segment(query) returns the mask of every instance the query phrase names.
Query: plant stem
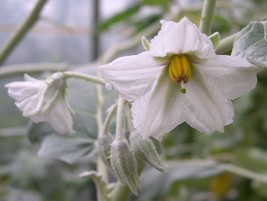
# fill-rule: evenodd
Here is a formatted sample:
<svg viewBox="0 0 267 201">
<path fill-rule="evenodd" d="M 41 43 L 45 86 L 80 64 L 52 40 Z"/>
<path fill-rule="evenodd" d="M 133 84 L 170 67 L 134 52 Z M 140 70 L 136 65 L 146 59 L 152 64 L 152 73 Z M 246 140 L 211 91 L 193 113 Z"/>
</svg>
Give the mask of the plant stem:
<svg viewBox="0 0 267 201">
<path fill-rule="evenodd" d="M 2 65 L 8 57 L 13 50 L 17 45 L 24 37 L 27 33 L 38 20 L 39 18 L 40 13 L 47 0 L 39 0 L 32 11 L 29 15 L 16 32 L 9 40 L 1 51 L 0 56 L 0 65 Z"/>
<path fill-rule="evenodd" d="M 131 111 L 129 104 L 125 104 L 125 113 L 127 121 L 129 131 L 131 132 L 135 130 L 132 120 Z"/>
<path fill-rule="evenodd" d="M 123 98 L 119 97 L 118 100 L 117 112 L 116 121 L 116 138 L 117 140 L 121 140 L 125 138 L 123 131 L 123 113 L 125 100 Z"/>
<path fill-rule="evenodd" d="M 128 187 L 123 184 L 122 184 L 119 180 L 115 187 L 112 193 L 112 197 L 111 201 L 126 201 L 130 193 L 130 191 Z"/>
<path fill-rule="evenodd" d="M 229 164 L 230 165 L 226 165 L 225 169 L 228 171 L 238 175 L 252 179 L 258 181 L 265 183 L 267 183 L 267 176 L 265 175 L 259 174 L 255 172 L 236 166 Z"/>
<path fill-rule="evenodd" d="M 98 77 L 92 76 L 87 74 L 74 72 L 70 71 L 66 71 L 68 72 L 64 72 L 65 79 L 66 78 L 75 78 L 84 80 L 98 84 L 103 85 L 105 84 L 105 81 L 102 79 Z"/>
<path fill-rule="evenodd" d="M 111 120 L 115 113 L 117 108 L 117 104 L 113 104 L 115 105 L 111 105 L 113 106 L 111 107 L 109 112 L 105 119 L 104 123 L 103 130 L 102 134 L 107 134 L 108 132 L 108 128 L 110 124 Z"/>
<path fill-rule="evenodd" d="M 216 2 L 216 0 L 204 0 L 203 8 L 202 10 L 201 19 L 199 27 L 200 31 L 206 34 L 206 35 L 210 35 L 212 23 L 214 13 Z"/>
<path fill-rule="evenodd" d="M 10 65 L 4 67 L 0 69 L 0 78 L 9 76 L 13 76 L 15 74 L 21 74 L 37 72 L 52 71 L 64 71 L 69 69 L 69 68 L 66 64 L 62 63 L 63 64 L 59 63 L 54 64 L 52 63 L 32 63 L 28 64 Z"/>
<path fill-rule="evenodd" d="M 220 42 L 217 47 L 215 51 L 216 51 L 217 54 L 224 54 L 231 51 L 233 47 L 233 44 L 235 39 L 238 34 L 239 33 L 236 33 L 232 35 L 227 37 L 220 41 Z"/>
<path fill-rule="evenodd" d="M 103 98 L 102 87 L 98 85 L 96 87 L 96 117 L 98 129 L 98 135 L 102 135 L 101 134 L 103 131 L 103 108 L 104 102 Z M 96 162 L 97 167 L 97 171 L 101 174 L 104 180 L 104 181 L 108 181 L 108 174 L 107 169 L 105 165 L 99 156 L 98 155 Z M 97 197 L 99 201 L 102 201 L 100 200 L 101 196 L 99 195 L 99 191 L 97 191 Z"/>
</svg>

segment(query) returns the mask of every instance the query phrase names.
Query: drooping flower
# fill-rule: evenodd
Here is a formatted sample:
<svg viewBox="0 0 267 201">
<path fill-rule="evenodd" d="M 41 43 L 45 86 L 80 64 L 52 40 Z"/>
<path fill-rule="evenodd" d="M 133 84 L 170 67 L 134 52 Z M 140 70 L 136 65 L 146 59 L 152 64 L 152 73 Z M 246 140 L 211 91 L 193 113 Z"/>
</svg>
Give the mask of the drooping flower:
<svg viewBox="0 0 267 201">
<path fill-rule="evenodd" d="M 70 107 L 65 99 L 65 91 L 66 83 L 63 77 L 63 73 L 55 73 L 45 80 L 38 80 L 33 78 L 28 75 L 24 76 L 25 81 L 15 82 L 10 83 L 4 86 L 8 89 L 8 95 L 16 100 L 15 105 L 23 112 L 23 116 L 31 118 L 35 122 L 48 122 L 56 130 L 60 133 L 72 133 L 74 132 L 72 128 L 73 124 L 72 120 Z"/>
<path fill-rule="evenodd" d="M 129 101 L 133 101 L 132 108 L 132 113 L 134 126 L 143 137 L 147 137 L 152 136 L 160 140 L 166 132 L 167 133 L 181 123 L 186 122 L 192 127 L 204 133 L 211 134 L 216 131 L 223 132 L 224 126 L 232 123 L 234 115 L 233 105 L 231 100 L 246 94 L 255 87 L 257 81 L 256 74 L 258 70 L 252 64 L 241 58 L 223 55 L 216 55 L 213 45 L 207 36 L 201 33 L 195 25 L 186 18 L 183 18 L 180 22 L 176 23 L 171 21 L 161 21 L 162 26 L 157 36 L 152 39 L 148 50 L 137 55 L 121 57 L 106 65 L 101 66 L 100 68 L 107 83 L 117 90 L 123 97 Z"/>
</svg>

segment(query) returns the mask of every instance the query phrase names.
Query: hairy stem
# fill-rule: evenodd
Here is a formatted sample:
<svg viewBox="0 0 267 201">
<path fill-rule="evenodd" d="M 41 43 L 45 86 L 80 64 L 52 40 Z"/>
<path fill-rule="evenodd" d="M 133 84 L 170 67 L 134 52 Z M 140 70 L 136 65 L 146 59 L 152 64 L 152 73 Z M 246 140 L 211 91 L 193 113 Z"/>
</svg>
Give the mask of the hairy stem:
<svg viewBox="0 0 267 201">
<path fill-rule="evenodd" d="M 109 112 L 106 117 L 104 123 L 103 130 L 102 134 L 107 134 L 108 132 L 108 130 L 111 120 L 113 117 L 115 113 L 117 108 L 117 104 L 113 104 L 115 105 L 112 105 L 109 111 Z"/>
<path fill-rule="evenodd" d="M 233 44 L 235 39 L 238 34 L 239 33 L 236 33 L 232 35 L 227 37 L 220 41 L 220 42 L 217 47 L 215 51 L 216 51 L 217 54 L 224 54 L 231 51 L 233 47 Z"/>
<path fill-rule="evenodd" d="M 99 134 L 100 136 L 103 131 L 103 112 L 104 102 L 103 98 L 102 87 L 98 85 L 96 87 L 96 117 L 98 129 L 98 136 Z M 102 176 L 105 181 L 108 181 L 108 174 L 107 169 L 105 165 L 99 156 L 98 158 L 97 156 L 97 170 Z M 99 192 L 97 192 L 98 195 L 97 196 L 99 200 L 100 201 L 101 201 L 100 198 Z"/>
<path fill-rule="evenodd" d="M 112 200 L 110 201 L 126 201 L 130 193 L 130 191 L 128 187 L 120 182 L 119 180 L 118 182 L 115 187 L 115 188 L 112 193 Z"/>
<path fill-rule="evenodd" d="M 131 111 L 129 104 L 125 104 L 125 113 L 127 121 L 129 131 L 131 132 L 135 130 L 132 120 Z"/>
<path fill-rule="evenodd" d="M 0 65 L 2 65 L 9 56 L 10 54 L 21 40 L 22 40 L 27 33 L 38 20 L 39 18 L 40 13 L 47 0 L 39 0 L 32 11 L 29 15 L 16 32 L 5 45 L 0 54 Z"/>
<path fill-rule="evenodd" d="M 118 102 L 117 110 L 116 123 L 116 139 L 119 140 L 120 140 L 124 139 L 125 135 L 124 137 L 123 126 L 123 113 L 125 101 L 123 98 L 119 97 Z"/>
<path fill-rule="evenodd" d="M 206 34 L 206 35 L 210 35 L 212 23 L 214 13 L 216 2 L 216 0 L 204 0 L 203 8 L 202 10 L 201 19 L 199 27 L 200 31 Z"/>
<path fill-rule="evenodd" d="M 75 78 L 80 79 L 91 82 L 102 85 L 106 84 L 104 83 L 106 82 L 102 79 L 98 77 L 92 76 L 87 74 L 74 72 L 70 71 L 66 72 L 64 72 L 65 79 L 66 78 Z"/>
</svg>

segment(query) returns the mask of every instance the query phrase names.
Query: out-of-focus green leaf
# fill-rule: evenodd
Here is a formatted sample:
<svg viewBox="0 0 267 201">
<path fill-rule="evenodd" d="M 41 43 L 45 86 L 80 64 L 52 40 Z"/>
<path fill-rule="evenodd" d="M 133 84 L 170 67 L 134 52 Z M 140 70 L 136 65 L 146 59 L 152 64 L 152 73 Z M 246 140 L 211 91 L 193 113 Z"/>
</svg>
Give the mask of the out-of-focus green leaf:
<svg viewBox="0 0 267 201">
<path fill-rule="evenodd" d="M 255 21 L 250 23 L 244 28 L 241 31 L 238 35 L 235 41 L 233 46 L 232 55 L 236 56 L 240 56 L 247 59 L 248 61 L 257 66 L 262 67 L 267 67 L 267 21 Z"/>
<path fill-rule="evenodd" d="M 213 19 L 212 30 L 214 32 L 218 32 L 222 35 L 228 33 L 231 29 L 231 23 L 225 16 L 219 15 L 215 15 Z"/>
<path fill-rule="evenodd" d="M 156 6 L 160 6 L 164 8 L 165 9 L 167 9 L 169 7 L 169 3 L 172 1 L 168 0 L 142 0 L 142 1 L 145 5 Z"/>
<path fill-rule="evenodd" d="M 102 21 L 99 25 L 97 29 L 96 31 L 95 29 L 95 34 L 98 34 L 104 31 L 105 31 L 115 24 L 119 23 L 120 22 L 124 21 L 130 17 L 138 12 L 141 7 L 141 4 L 136 4 L 114 15 L 106 20 Z"/>
<path fill-rule="evenodd" d="M 267 165 L 267 151 L 259 148 L 253 147 L 251 147 L 246 148 L 242 148 L 236 149 L 234 153 L 235 155 L 235 162 L 240 165 L 248 169 L 255 171 L 259 173 L 261 172 L 266 173 Z"/>
<path fill-rule="evenodd" d="M 83 158 L 87 157 L 87 159 L 89 154 L 94 148 L 94 141 L 90 140 L 91 139 L 73 137 L 61 135 L 51 135 L 46 137 L 43 141 L 40 149 L 38 153 L 40 155 L 39 156 L 52 158 L 59 159 L 66 162 L 71 164 L 76 162 Z"/>
<path fill-rule="evenodd" d="M 173 183 L 177 181 L 190 180 L 194 180 L 198 179 L 205 178 L 218 174 L 224 171 L 224 166 L 220 164 L 210 160 L 183 160 L 179 161 L 171 162 L 165 164 L 166 166 L 166 173 L 161 173 L 151 168 L 144 171 L 140 179 L 142 188 L 138 200 L 153 200 L 158 197 L 164 194 L 170 187 Z M 153 188 L 150 187 L 153 186 Z"/>
<path fill-rule="evenodd" d="M 10 201 L 16 200 L 17 201 L 42 201 L 42 197 L 38 194 L 36 193 L 38 192 L 34 192 L 18 189 L 12 189 L 9 194 L 5 200 Z M 1 197 L 0 199 L 1 201 Z"/>
<path fill-rule="evenodd" d="M 142 31 L 150 25 L 154 23 L 155 22 L 157 22 L 159 25 L 159 22 L 162 16 L 162 14 L 152 14 L 154 15 L 147 16 L 143 18 L 136 20 L 132 21 L 131 24 L 134 28 L 134 30 L 132 34 L 131 35 L 131 36 L 135 36 L 136 35 Z"/>
</svg>

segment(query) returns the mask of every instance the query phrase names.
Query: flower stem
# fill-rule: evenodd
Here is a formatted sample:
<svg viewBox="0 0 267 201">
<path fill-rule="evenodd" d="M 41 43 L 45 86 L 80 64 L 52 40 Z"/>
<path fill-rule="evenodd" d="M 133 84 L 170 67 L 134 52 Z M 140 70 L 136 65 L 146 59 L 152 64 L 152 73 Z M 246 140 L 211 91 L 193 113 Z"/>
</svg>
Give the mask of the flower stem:
<svg viewBox="0 0 267 201">
<path fill-rule="evenodd" d="M 93 76 L 82 73 L 73 72 L 71 71 L 66 71 L 68 72 L 64 72 L 65 79 L 66 78 L 75 78 L 80 79 L 91 82 L 102 85 L 106 84 L 105 83 L 105 81 L 103 79 Z"/>
<path fill-rule="evenodd" d="M 39 18 L 40 13 L 47 0 L 39 0 L 32 11 L 17 31 L 10 39 L 5 45 L 3 49 L 1 50 L 0 55 L 0 65 L 2 65 L 17 45 L 24 37 L 27 33 L 38 20 Z"/>
<path fill-rule="evenodd" d="M 119 97 L 118 100 L 117 112 L 116 121 L 116 138 L 117 140 L 121 140 L 125 138 L 123 131 L 123 113 L 125 100 L 123 98 Z"/>
<path fill-rule="evenodd" d="M 125 113 L 127 121 L 129 131 L 131 132 L 135 130 L 134 127 L 132 120 L 131 111 L 129 104 L 126 104 L 125 109 Z"/>
<path fill-rule="evenodd" d="M 200 24 L 199 28 L 201 32 L 205 33 L 206 35 L 210 35 L 211 30 L 212 22 L 213 17 L 216 3 L 216 0 L 204 0 L 203 8 L 202 11 Z"/>
</svg>

